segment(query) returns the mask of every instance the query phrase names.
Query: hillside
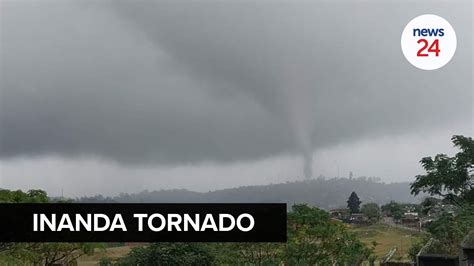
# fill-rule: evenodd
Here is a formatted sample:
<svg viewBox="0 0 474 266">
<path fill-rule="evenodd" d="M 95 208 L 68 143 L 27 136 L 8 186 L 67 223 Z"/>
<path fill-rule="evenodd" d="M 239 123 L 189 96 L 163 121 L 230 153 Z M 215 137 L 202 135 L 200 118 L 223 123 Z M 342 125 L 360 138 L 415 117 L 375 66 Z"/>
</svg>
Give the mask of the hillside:
<svg viewBox="0 0 474 266">
<path fill-rule="evenodd" d="M 419 199 L 412 196 L 409 192 L 409 182 L 393 183 L 383 183 L 364 178 L 351 179 L 341 178 L 334 178 L 332 179 L 316 179 L 294 182 L 255 186 L 249 186 L 219 190 L 202 193 L 182 189 L 176 190 L 145 191 L 134 194 L 130 194 L 122 193 L 114 197 L 104 197 L 100 195 L 93 197 L 86 197 L 77 199 L 78 202 L 109 202 L 132 203 L 209 203 L 244 203 L 248 202 L 257 203 L 275 202 L 278 203 L 287 203 L 291 205 L 295 203 L 307 203 L 313 206 L 317 206 L 321 208 L 328 209 L 346 206 L 346 202 L 347 198 L 352 191 L 355 191 L 363 202 L 375 202 L 379 204 L 383 204 L 393 200 L 399 202 L 405 202 L 409 203 L 419 201 Z"/>
</svg>

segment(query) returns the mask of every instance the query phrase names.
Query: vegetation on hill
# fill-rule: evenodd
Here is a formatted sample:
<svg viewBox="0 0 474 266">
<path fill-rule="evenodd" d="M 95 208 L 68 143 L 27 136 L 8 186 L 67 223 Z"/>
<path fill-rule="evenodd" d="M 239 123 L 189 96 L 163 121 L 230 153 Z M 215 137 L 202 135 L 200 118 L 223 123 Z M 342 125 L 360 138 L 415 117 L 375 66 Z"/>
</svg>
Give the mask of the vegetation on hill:
<svg viewBox="0 0 474 266">
<path fill-rule="evenodd" d="M 249 186 L 229 189 L 225 189 L 202 193 L 185 190 L 175 190 L 145 191 L 134 194 L 129 194 L 123 193 L 114 197 L 105 197 L 100 195 L 92 197 L 85 197 L 77 199 L 77 201 L 94 203 L 103 202 L 138 203 L 178 203 L 183 202 L 210 203 L 253 202 L 263 203 L 267 202 L 278 203 L 287 203 L 289 207 L 294 204 L 305 203 L 311 206 L 315 206 L 327 210 L 346 206 L 347 195 L 351 194 L 355 190 L 363 203 L 372 202 L 379 204 L 385 204 L 392 200 L 400 202 L 414 203 L 419 201 L 421 197 L 417 198 L 411 195 L 409 191 L 410 183 L 392 183 L 388 184 L 379 182 L 375 179 L 361 177 L 352 179 L 342 178 L 323 179 L 323 178 L 294 182 L 256 186 Z"/>
<path fill-rule="evenodd" d="M 50 200 L 49 199 L 46 192 L 41 190 L 30 190 L 26 192 L 20 191 L 22 190 L 12 191 L 4 189 L 0 189 L 0 203 L 46 203 Z"/>
</svg>

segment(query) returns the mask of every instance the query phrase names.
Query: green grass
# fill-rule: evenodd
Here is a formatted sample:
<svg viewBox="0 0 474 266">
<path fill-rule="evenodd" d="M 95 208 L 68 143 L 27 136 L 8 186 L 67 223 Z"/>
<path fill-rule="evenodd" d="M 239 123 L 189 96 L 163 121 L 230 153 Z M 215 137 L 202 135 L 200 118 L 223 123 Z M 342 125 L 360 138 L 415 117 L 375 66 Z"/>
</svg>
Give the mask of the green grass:
<svg viewBox="0 0 474 266">
<path fill-rule="evenodd" d="M 351 227 L 351 231 L 355 232 L 361 241 L 370 245 L 374 240 L 377 244 L 374 251 L 378 258 L 384 257 L 392 248 L 397 247 L 397 252 L 393 258 L 401 260 L 408 260 L 408 251 L 413 242 L 419 240 L 423 233 L 409 231 L 384 224 L 375 224 L 375 225 L 355 227 Z"/>
</svg>

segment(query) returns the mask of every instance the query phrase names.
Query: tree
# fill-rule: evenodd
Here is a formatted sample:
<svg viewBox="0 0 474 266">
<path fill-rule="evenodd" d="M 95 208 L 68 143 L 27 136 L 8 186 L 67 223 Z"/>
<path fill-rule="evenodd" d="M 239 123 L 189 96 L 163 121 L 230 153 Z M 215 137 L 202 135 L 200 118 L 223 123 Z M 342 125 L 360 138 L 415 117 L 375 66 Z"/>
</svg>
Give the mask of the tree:
<svg viewBox="0 0 474 266">
<path fill-rule="evenodd" d="M 362 204 L 361 212 L 371 220 L 371 221 L 376 222 L 380 220 L 381 216 L 381 212 L 379 206 L 375 203 L 367 203 L 363 205 Z"/>
<path fill-rule="evenodd" d="M 151 265 L 149 266 L 158 265 L 212 265 L 214 258 L 206 245 L 201 243 L 154 243 L 145 247 L 137 247 L 132 249 L 128 255 L 119 261 L 119 265 Z"/>
<path fill-rule="evenodd" d="M 426 197 L 420 204 L 421 211 L 424 215 L 428 215 L 429 212 L 437 205 L 441 202 L 441 200 L 433 197 Z"/>
<path fill-rule="evenodd" d="M 41 190 L 30 190 L 26 192 L 26 193 L 20 190 L 15 191 L 5 190 L 7 189 L 3 189 L 1 190 L 0 191 L 0 203 L 47 203 L 48 201 L 48 197 L 45 191 Z"/>
<path fill-rule="evenodd" d="M 52 265 L 57 264 L 70 265 L 75 263 L 78 258 L 84 255 L 89 255 L 93 253 L 95 248 L 99 248 L 104 247 L 100 244 L 82 243 L 8 243 L 0 242 L 0 256 L 7 261 L 14 265 L 18 264 L 21 265 L 27 264 Z M 14 191 L 4 189 L 0 191 L 0 202 L 5 203 L 48 203 L 49 199 L 46 192 L 42 190 L 29 190 L 26 193 L 20 190 Z"/>
<path fill-rule="evenodd" d="M 317 208 L 312 208 L 306 205 L 293 205 L 293 211 L 288 214 L 288 240 L 285 249 L 285 254 L 284 259 L 287 265 L 359 265 L 359 263 L 370 258 L 373 254 L 373 250 L 357 239 L 356 235 L 347 230 L 347 227 L 342 223 L 331 220 L 329 213 Z"/>
<path fill-rule="evenodd" d="M 434 196 L 440 196 L 444 198 L 442 202 L 448 201 L 457 205 L 454 213 L 445 212 L 439 217 L 427 226 L 428 235 L 422 244 L 426 243 L 431 239 L 428 252 L 438 254 L 457 254 L 459 251 L 459 245 L 463 238 L 474 226 L 474 173 L 473 169 L 474 157 L 474 142 L 472 138 L 456 135 L 451 138 L 454 146 L 460 150 L 452 158 L 444 154 L 439 154 L 434 157 L 425 157 L 420 161 L 427 174 L 416 176 L 415 182 L 411 184 L 411 193 L 415 195 L 424 192 Z M 433 198 L 427 198 L 421 205 L 424 212 L 427 212 L 440 201 Z M 418 247 L 414 246 L 413 251 L 415 252 Z"/>
<path fill-rule="evenodd" d="M 42 190 L 30 190 L 26 193 L 20 190 L 13 191 L 5 189 L 0 189 L 0 203 L 43 203 L 48 202 L 48 197 L 46 192 Z M 24 247 L 29 246 L 27 247 L 31 246 L 26 244 L 10 243 L 0 242 L 0 253 L 5 256 L 5 254 L 11 255 L 20 254 Z"/>
<path fill-rule="evenodd" d="M 404 213 L 403 207 L 402 204 L 400 204 L 394 201 L 391 201 L 391 202 L 382 206 L 381 209 L 383 212 L 391 216 L 395 219 L 398 220 L 402 218 Z"/>
<path fill-rule="evenodd" d="M 31 261 L 37 264 L 46 265 L 55 265 L 59 264 L 64 265 L 73 265 L 79 257 L 86 255 L 90 255 L 94 253 L 94 248 L 102 248 L 102 245 L 98 244 L 90 243 L 39 243 L 35 246 L 31 247 L 27 250 L 33 253 L 33 258 Z"/>
<path fill-rule="evenodd" d="M 28 198 L 28 202 L 33 203 L 46 203 L 50 200 L 49 199 L 46 192 L 42 190 L 34 189 L 32 190 L 28 190 L 28 192 L 26 194 L 29 199 Z"/>
<path fill-rule="evenodd" d="M 413 242 L 408 250 L 407 254 L 410 259 L 413 263 L 415 266 L 417 262 L 417 258 L 418 254 L 423 247 L 424 246 L 426 245 L 429 240 L 429 239 L 425 237 Z"/>
<path fill-rule="evenodd" d="M 423 157 L 420 162 L 427 174 L 422 175 L 417 175 L 415 181 L 411 185 L 411 193 L 417 195 L 421 192 L 428 193 L 433 196 L 441 196 L 459 205 L 463 203 L 474 203 L 474 142 L 472 138 L 458 135 L 454 135 L 451 139 L 455 147 L 461 150 L 453 157 L 450 157 L 445 154 L 438 154 L 434 157 Z"/>
<path fill-rule="evenodd" d="M 232 265 L 236 264 L 255 265 L 278 265 L 282 261 L 283 245 L 279 243 L 237 243 L 230 245 L 232 249 L 238 250 L 238 255 L 237 253 L 238 260 L 228 264 Z"/>
<path fill-rule="evenodd" d="M 360 204 L 362 203 L 359 199 L 359 198 L 355 192 L 352 192 L 347 202 L 348 205 L 347 205 L 351 212 L 352 213 L 359 213 L 360 211 Z"/>
</svg>

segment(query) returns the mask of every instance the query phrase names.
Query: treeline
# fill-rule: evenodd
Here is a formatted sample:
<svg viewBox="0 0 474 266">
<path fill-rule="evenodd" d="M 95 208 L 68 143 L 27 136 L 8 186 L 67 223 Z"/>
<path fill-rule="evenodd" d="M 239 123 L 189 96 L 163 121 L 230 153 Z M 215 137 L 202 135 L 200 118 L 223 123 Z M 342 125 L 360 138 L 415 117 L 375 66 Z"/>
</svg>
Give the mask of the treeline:
<svg viewBox="0 0 474 266">
<path fill-rule="evenodd" d="M 376 259 L 373 251 L 375 244 L 367 245 L 361 242 L 354 233 L 349 231 L 347 225 L 331 219 L 329 214 L 325 211 L 305 205 L 294 205 L 288 215 L 288 241 L 284 243 L 154 243 L 146 246 L 133 248 L 127 256 L 114 260 L 107 258 L 102 259 L 101 265 L 360 265 L 363 261 L 373 263 Z"/>
<path fill-rule="evenodd" d="M 59 264 L 66 265 L 75 265 L 79 257 L 86 255 L 91 255 L 99 248 L 104 248 L 105 244 L 89 243 L 22 243 L 0 242 L 0 265 L 55 265 Z M 31 190 L 24 192 L 20 190 L 12 191 L 4 189 L 0 189 L 0 203 L 48 203 L 50 200 L 46 192 L 42 190 Z"/>
<path fill-rule="evenodd" d="M 381 205 L 392 201 L 412 203 L 418 202 L 421 197 L 417 198 L 410 194 L 410 185 L 408 182 L 387 184 L 379 182 L 374 178 L 369 178 L 361 177 L 352 179 L 344 178 L 337 178 L 327 179 L 321 178 L 302 181 L 277 184 L 254 186 L 247 186 L 236 188 L 218 190 L 202 193 L 185 190 L 173 190 L 145 191 L 133 194 L 122 193 L 117 196 L 111 197 L 106 197 L 99 195 L 92 197 L 83 197 L 76 200 L 79 202 L 92 203 L 109 202 L 132 203 L 170 203 L 174 202 L 178 203 L 185 202 L 208 203 L 256 202 L 263 203 L 267 202 L 278 203 L 287 203 L 289 207 L 294 204 L 305 203 L 327 210 L 346 206 L 346 196 L 356 190 L 362 202 L 373 202 Z"/>
<path fill-rule="evenodd" d="M 46 203 L 50 200 L 49 199 L 46 192 L 42 190 L 30 190 L 26 192 L 20 191 L 22 190 L 12 191 L 4 189 L 0 189 L 0 203 Z"/>
</svg>

